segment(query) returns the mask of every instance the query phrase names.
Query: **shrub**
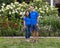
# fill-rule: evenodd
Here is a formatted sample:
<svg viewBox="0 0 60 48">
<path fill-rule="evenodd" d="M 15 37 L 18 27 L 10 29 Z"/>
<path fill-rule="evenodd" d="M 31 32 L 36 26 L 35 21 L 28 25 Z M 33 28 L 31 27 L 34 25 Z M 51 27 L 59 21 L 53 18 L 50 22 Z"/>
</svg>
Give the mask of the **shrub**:
<svg viewBox="0 0 60 48">
<path fill-rule="evenodd" d="M 29 8 L 30 5 L 33 5 L 35 8 L 39 12 L 40 16 L 39 16 L 39 28 L 40 28 L 40 31 L 39 32 L 40 32 L 40 36 L 44 35 L 44 36 L 48 36 L 48 35 L 51 36 L 51 35 L 54 36 L 55 34 L 54 33 L 57 32 L 57 30 L 59 30 L 58 32 L 60 31 L 60 21 L 58 16 L 58 11 L 57 11 L 57 8 L 55 8 L 54 6 L 52 7 L 49 4 L 48 2 L 46 2 L 44 0 L 34 0 L 33 3 L 31 1 L 30 4 L 27 4 L 24 2 L 23 3 L 15 2 L 14 3 L 11 3 L 7 5 L 3 3 L 0 10 L 0 16 L 1 18 L 0 17 L 1 27 L 2 29 L 1 29 L 1 36 L 19 36 L 19 35 L 24 35 L 24 31 L 23 31 L 23 19 L 22 19 L 24 17 L 24 14 L 25 14 L 25 10 Z M 56 33 L 57 34 L 57 33 Z M 53 34 L 53 35 L 52 34 Z"/>
<path fill-rule="evenodd" d="M 6 5 L 11 3 L 12 2 L 16 1 L 14 0 L 0 0 L 0 9 L 2 5 L 2 3 L 5 3 Z"/>
</svg>

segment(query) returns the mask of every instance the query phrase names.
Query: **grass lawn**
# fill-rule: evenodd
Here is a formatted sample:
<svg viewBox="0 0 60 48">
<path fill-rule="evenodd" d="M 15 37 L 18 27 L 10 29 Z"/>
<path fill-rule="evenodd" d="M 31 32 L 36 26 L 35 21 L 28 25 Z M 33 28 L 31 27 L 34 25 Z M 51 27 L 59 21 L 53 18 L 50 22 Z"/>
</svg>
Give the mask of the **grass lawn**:
<svg viewBox="0 0 60 48">
<path fill-rule="evenodd" d="M 15 38 L 0 38 L 0 48 L 60 48 L 60 38 L 40 38 L 38 43 L 28 42 L 30 43 L 26 42 L 25 43 L 25 39 Z"/>
</svg>

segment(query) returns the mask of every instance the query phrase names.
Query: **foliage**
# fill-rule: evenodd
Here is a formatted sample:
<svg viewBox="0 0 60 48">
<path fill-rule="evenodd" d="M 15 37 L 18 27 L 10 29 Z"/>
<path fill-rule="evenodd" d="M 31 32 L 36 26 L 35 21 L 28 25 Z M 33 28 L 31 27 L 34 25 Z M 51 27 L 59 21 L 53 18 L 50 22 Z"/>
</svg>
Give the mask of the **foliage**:
<svg viewBox="0 0 60 48">
<path fill-rule="evenodd" d="M 59 36 L 60 33 L 59 32 L 60 29 L 60 17 L 55 17 L 55 16 L 45 16 L 45 17 L 40 18 L 39 23 L 40 25 L 39 26 L 40 26 L 40 32 L 41 34 L 43 33 L 43 34 L 46 34 L 45 36 Z M 55 32 L 57 35 L 55 35 Z M 41 33 L 41 32 L 43 32 Z M 49 34 L 47 35 L 47 34 Z M 54 34 L 52 35 L 52 34 Z"/>
<path fill-rule="evenodd" d="M 6 5 L 11 3 L 12 2 L 16 1 L 14 0 L 0 0 L 0 9 L 2 4 L 3 3 L 7 4 Z"/>
<path fill-rule="evenodd" d="M 39 20 L 39 30 L 41 31 L 39 31 L 42 36 L 42 33 L 46 34 L 43 36 L 48 36 L 49 35 L 50 37 L 50 33 L 53 34 L 54 34 L 53 37 L 55 34 L 55 32 L 59 32 L 57 34 L 59 33 L 60 29 L 60 19 L 59 21 L 60 17 L 58 17 L 58 11 L 57 10 L 58 8 L 53 7 L 55 6 L 51 7 L 49 4 L 49 3 L 44 0 L 34 0 L 33 3 L 31 2 L 28 4 L 24 2 L 22 3 L 16 2 L 5 5 L 7 4 L 3 3 L 0 10 L 0 20 L 1 26 L 1 30 L 0 34 L 3 34 L 0 36 L 4 35 L 3 36 L 7 35 L 6 36 L 10 35 L 8 36 L 14 36 L 19 35 L 17 36 L 22 35 L 24 35 L 23 31 L 24 33 L 23 28 L 23 19 L 21 18 L 23 18 L 25 14 L 25 10 L 29 9 L 29 6 L 32 5 L 35 7 L 35 11 L 36 9 L 39 13 L 39 18 L 38 16 Z M 51 33 L 51 32 L 52 32 L 53 33 Z M 6 33 L 8 34 L 5 34 Z"/>
</svg>

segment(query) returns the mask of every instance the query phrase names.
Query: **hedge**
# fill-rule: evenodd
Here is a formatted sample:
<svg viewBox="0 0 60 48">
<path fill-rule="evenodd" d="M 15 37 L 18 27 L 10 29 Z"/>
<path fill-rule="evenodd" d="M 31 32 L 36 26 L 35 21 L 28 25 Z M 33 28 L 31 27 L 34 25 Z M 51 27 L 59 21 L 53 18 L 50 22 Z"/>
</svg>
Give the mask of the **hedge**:
<svg viewBox="0 0 60 48">
<path fill-rule="evenodd" d="M 17 2 L 12 3 L 8 4 L 7 5 L 3 3 L 2 6 L 2 8 L 0 10 L 0 25 L 1 23 L 0 28 L 0 36 L 23 36 L 25 32 L 23 24 L 23 19 L 25 12 L 25 10 L 29 8 L 30 5 L 33 5 L 35 7 L 35 11 L 36 9 L 39 13 L 39 18 L 38 16 L 39 20 L 39 35 L 42 36 L 60 36 L 60 17 L 58 15 L 58 9 L 57 11 L 58 8 L 53 7 L 55 6 L 51 7 L 48 2 L 46 2 L 43 0 L 34 0 L 33 3 L 31 1 L 30 4 L 28 4 L 24 2 L 21 3 Z"/>
<path fill-rule="evenodd" d="M 0 0 L 0 9 L 2 5 L 2 3 L 5 3 L 6 5 L 12 3 L 10 2 L 15 2 L 15 0 Z"/>
</svg>

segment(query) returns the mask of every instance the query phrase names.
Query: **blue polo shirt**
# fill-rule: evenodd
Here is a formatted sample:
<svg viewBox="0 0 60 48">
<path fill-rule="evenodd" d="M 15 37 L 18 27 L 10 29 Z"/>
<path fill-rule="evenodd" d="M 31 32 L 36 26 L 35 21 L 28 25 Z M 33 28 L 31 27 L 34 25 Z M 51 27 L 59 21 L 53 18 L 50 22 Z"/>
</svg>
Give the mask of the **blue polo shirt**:
<svg viewBox="0 0 60 48">
<path fill-rule="evenodd" d="M 31 23 L 32 25 L 36 25 L 38 22 L 37 23 L 37 19 L 39 15 L 40 14 L 36 11 L 30 11 L 30 13 Z"/>
<path fill-rule="evenodd" d="M 31 21 L 29 17 L 24 17 L 25 25 L 30 25 L 31 23 Z"/>
</svg>

